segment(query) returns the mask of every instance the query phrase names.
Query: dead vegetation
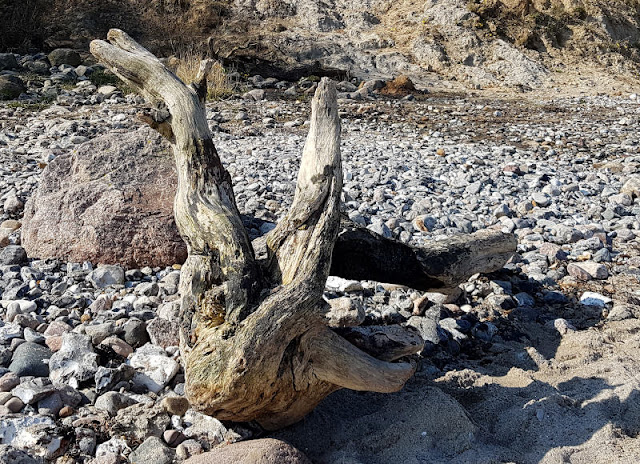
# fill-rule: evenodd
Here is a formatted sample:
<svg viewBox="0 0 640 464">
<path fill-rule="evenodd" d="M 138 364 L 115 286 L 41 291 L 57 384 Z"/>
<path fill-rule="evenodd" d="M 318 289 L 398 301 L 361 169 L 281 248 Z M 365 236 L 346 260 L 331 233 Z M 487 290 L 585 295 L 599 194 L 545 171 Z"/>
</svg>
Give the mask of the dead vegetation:
<svg viewBox="0 0 640 464">
<path fill-rule="evenodd" d="M 29 0 L 25 2 L 14 0 L 0 0 L 0 49 L 25 52 L 30 48 L 45 49 L 61 47 L 85 48 L 94 35 L 105 34 L 110 27 L 122 27 L 131 31 L 134 36 L 141 39 L 155 52 L 168 55 L 173 47 L 200 42 L 206 42 L 207 37 L 216 30 L 231 13 L 232 0 L 124 0 Z"/>
<path fill-rule="evenodd" d="M 168 65 L 185 84 L 191 84 L 197 80 L 200 63 L 205 57 L 203 53 L 198 52 L 195 48 L 191 47 L 182 50 L 168 60 Z M 215 100 L 227 97 L 233 94 L 238 86 L 238 82 L 230 77 L 226 70 L 221 63 L 216 61 L 213 64 L 207 76 L 207 99 L 211 100 Z"/>
<path fill-rule="evenodd" d="M 637 28 L 637 21 L 640 16 L 640 2 L 633 0 L 619 0 L 612 2 L 589 1 L 563 2 L 556 0 L 542 2 L 531 0 L 517 0 L 513 2 L 498 0 L 470 0 L 467 4 L 467 8 L 479 17 L 480 21 L 475 24 L 477 29 L 489 35 L 494 35 L 522 47 L 540 52 L 551 52 L 555 49 L 565 48 L 569 51 L 575 51 L 585 56 L 590 55 L 598 60 L 597 53 L 617 53 L 636 62 L 640 62 L 640 35 Z"/>
</svg>

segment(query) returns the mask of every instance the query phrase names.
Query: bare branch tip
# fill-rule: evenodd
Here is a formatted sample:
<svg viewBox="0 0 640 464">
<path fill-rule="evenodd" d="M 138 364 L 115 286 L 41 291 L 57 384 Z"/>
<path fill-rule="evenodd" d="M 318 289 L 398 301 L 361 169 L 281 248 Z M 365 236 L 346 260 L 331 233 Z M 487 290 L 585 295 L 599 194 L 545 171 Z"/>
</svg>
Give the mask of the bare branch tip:
<svg viewBox="0 0 640 464">
<path fill-rule="evenodd" d="M 117 28 L 113 28 L 108 31 L 107 36 L 107 40 L 111 41 L 122 37 L 126 37 L 128 35 L 123 31 Z"/>
<path fill-rule="evenodd" d="M 323 77 L 319 83 L 315 94 L 318 98 L 322 95 L 326 95 L 325 99 L 326 98 L 336 98 L 337 93 L 335 83 L 333 80 L 327 77 Z"/>
<path fill-rule="evenodd" d="M 99 52 L 99 50 L 105 43 L 104 41 L 96 39 L 97 40 L 92 40 L 90 43 L 90 52 L 94 55 Z"/>
</svg>

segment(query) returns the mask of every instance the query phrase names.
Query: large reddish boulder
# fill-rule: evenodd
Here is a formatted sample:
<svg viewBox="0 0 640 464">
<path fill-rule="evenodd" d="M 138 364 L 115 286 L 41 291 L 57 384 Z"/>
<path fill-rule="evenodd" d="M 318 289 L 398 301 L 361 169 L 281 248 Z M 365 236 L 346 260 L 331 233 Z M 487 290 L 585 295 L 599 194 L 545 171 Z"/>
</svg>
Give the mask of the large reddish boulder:
<svg viewBox="0 0 640 464">
<path fill-rule="evenodd" d="M 184 262 L 187 255 L 186 247 L 177 230 L 173 215 L 173 203 L 177 182 L 173 157 L 169 145 L 151 129 L 142 128 L 132 132 L 113 132 L 84 143 L 71 153 L 57 157 L 43 171 L 38 189 L 26 205 L 22 231 L 22 244 L 30 257 L 57 258 L 75 262 L 90 261 L 94 263 L 120 264 L 126 267 L 163 266 Z"/>
<path fill-rule="evenodd" d="M 183 464 L 311 464 L 311 462 L 302 452 L 285 442 L 280 440 L 269 438 L 240 442 L 222 447 L 190 458 Z"/>
</svg>

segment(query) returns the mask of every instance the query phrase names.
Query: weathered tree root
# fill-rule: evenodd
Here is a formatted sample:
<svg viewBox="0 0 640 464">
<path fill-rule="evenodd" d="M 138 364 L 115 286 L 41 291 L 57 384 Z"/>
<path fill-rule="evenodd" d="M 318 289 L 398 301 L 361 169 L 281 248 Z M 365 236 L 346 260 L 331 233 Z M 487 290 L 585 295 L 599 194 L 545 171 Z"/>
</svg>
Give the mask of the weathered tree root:
<svg viewBox="0 0 640 464">
<path fill-rule="evenodd" d="M 181 353 L 186 375 L 186 394 L 193 407 L 222 420 L 256 421 L 267 429 L 280 428 L 300 420 L 326 396 L 339 388 L 385 392 L 398 391 L 415 371 L 411 362 L 389 362 L 422 349 L 414 334 L 387 333 L 385 328 L 373 333 L 378 341 L 370 346 L 362 340 L 367 331 L 358 334 L 360 347 L 370 347 L 384 361 L 366 353 L 326 326 L 327 303 L 322 298 L 340 225 L 339 206 L 342 181 L 340 150 L 340 127 L 334 83 L 327 79 L 321 80 L 313 100 L 310 129 L 305 146 L 293 204 L 285 218 L 267 235 L 268 257 L 258 262 L 236 206 L 230 177 L 217 155 L 205 115 L 206 74 L 210 63 L 204 60 L 196 84 L 187 87 L 154 56 L 120 30 L 112 29 L 107 36 L 109 43 L 98 40 L 91 42 L 91 51 L 97 59 L 146 97 L 155 109 L 141 118 L 171 142 L 178 171 L 178 186 L 174 206 L 177 225 L 188 247 L 189 256 L 183 267 L 180 285 L 181 307 L 180 321 Z M 448 274 L 444 266 L 457 262 L 454 258 L 437 260 L 438 253 L 414 253 L 413 261 L 422 264 L 422 276 L 409 282 L 419 287 L 449 287 L 461 273 Z M 341 274 L 364 279 L 365 266 L 345 267 L 343 262 Z M 375 237 L 358 238 L 366 251 L 375 248 Z M 393 344 L 393 351 L 379 353 L 386 343 Z"/>
</svg>

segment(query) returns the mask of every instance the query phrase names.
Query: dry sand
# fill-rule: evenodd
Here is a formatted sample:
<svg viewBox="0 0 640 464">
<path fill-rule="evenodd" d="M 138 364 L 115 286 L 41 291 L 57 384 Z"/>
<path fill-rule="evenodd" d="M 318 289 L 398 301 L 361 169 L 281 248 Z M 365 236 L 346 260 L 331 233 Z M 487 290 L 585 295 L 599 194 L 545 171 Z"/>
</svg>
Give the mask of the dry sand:
<svg viewBox="0 0 640 464">
<path fill-rule="evenodd" d="M 303 422 L 276 435 L 303 450 L 316 463 L 370 464 L 455 463 L 640 463 L 640 442 L 636 438 L 640 428 L 639 376 L 640 342 L 640 320 L 629 320 L 603 323 L 561 336 L 552 328 L 534 323 L 514 328 L 522 331 L 532 343 L 509 342 L 495 347 L 479 359 L 459 361 L 445 373 L 431 374 L 436 371 L 428 361 L 400 393 L 389 395 L 343 391 L 334 394 Z"/>
</svg>

